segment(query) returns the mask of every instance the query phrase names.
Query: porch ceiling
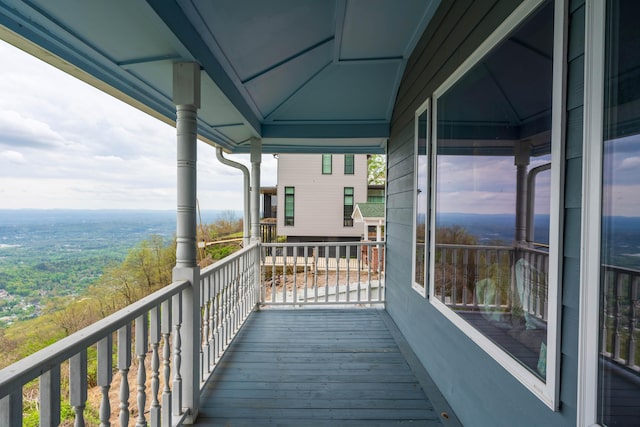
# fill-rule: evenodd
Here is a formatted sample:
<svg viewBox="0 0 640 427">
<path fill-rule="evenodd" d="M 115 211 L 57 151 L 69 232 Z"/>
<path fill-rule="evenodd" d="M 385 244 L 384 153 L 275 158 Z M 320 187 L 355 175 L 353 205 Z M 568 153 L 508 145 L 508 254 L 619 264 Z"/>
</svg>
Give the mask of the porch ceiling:
<svg viewBox="0 0 640 427">
<path fill-rule="evenodd" d="M 262 137 L 264 152 L 382 152 L 389 132 L 389 125 L 397 91 L 408 58 L 441 0 L 272 0 L 267 2 L 260 0 L 115 0 L 107 2 L 79 2 L 72 0 L 0 0 L 0 37 L 29 52 L 168 122 L 176 120 L 172 100 L 172 62 L 197 61 L 202 67 L 202 102 L 198 126 L 201 139 L 234 152 L 248 152 L 251 137 Z"/>
</svg>

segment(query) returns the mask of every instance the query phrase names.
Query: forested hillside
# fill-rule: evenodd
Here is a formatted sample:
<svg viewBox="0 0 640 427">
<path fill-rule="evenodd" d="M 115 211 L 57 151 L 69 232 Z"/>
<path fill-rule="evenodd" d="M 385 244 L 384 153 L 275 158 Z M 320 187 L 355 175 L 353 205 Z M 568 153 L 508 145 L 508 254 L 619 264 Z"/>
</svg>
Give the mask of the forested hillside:
<svg viewBox="0 0 640 427">
<path fill-rule="evenodd" d="M 7 285 L 0 290 L 6 294 L 25 297 L 23 301 L 33 298 L 39 308 L 38 316 L 27 320 L 17 321 L 0 328 L 0 369 L 57 341 L 149 294 L 171 283 L 172 270 L 175 263 L 175 237 L 168 238 L 158 235 L 151 235 L 125 252 L 125 258 L 118 260 L 118 250 L 108 249 L 75 251 L 72 256 L 64 252 L 50 254 L 37 259 L 25 259 L 14 265 L 9 265 L 5 262 L 0 272 L 0 282 Z M 242 222 L 231 213 L 225 213 L 216 222 L 198 227 L 198 240 L 206 242 L 228 239 L 241 236 Z M 199 260 L 203 266 L 211 263 L 239 249 L 241 244 L 235 242 L 218 245 L 211 245 L 198 251 Z M 37 382 L 24 388 L 23 397 L 26 404 L 25 425 L 38 425 Z M 89 375 L 95 374 L 95 363 L 89 362 Z M 92 409 L 90 400 L 87 414 L 90 422 Z M 17 305 L 24 314 L 30 311 Z M 7 306 L 8 297 L 0 299 Z M 63 402 L 63 414 L 68 405 Z M 70 409 L 67 415 L 72 416 Z"/>
</svg>

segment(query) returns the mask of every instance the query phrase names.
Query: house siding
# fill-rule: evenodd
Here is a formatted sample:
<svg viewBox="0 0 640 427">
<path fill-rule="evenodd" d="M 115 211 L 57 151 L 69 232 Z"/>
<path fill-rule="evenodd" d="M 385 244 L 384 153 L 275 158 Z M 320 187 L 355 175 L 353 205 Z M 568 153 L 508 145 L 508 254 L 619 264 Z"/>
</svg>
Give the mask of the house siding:
<svg viewBox="0 0 640 427">
<path fill-rule="evenodd" d="M 356 203 L 367 202 L 367 155 L 354 155 L 354 174 L 344 174 L 344 155 L 335 153 L 332 157 L 332 174 L 322 174 L 322 155 L 294 154 L 280 154 L 278 161 L 278 177 L 277 194 L 284 195 L 284 187 L 295 187 L 294 218 L 294 226 L 284 226 L 284 197 L 278 197 L 278 216 L 277 220 L 278 234 L 292 238 L 292 241 L 315 240 L 336 240 L 340 239 L 359 240 L 363 232 L 361 224 L 355 224 L 351 227 L 343 225 L 343 207 L 344 187 L 354 187 L 354 208 Z"/>
<path fill-rule="evenodd" d="M 560 410 L 554 412 L 473 342 L 412 288 L 414 145 L 414 115 L 416 110 L 496 28 L 518 5 L 519 1 L 485 1 L 479 2 L 456 0 L 442 3 L 409 60 L 400 87 L 393 115 L 388 148 L 386 283 L 387 310 L 464 425 L 523 426 L 575 426 L 577 366 L 578 305 L 580 266 L 580 224 L 581 208 L 583 68 L 584 38 L 584 1 L 571 1 L 569 5 L 569 23 L 566 124 L 563 259 L 561 288 L 562 294 L 560 392 Z"/>
</svg>

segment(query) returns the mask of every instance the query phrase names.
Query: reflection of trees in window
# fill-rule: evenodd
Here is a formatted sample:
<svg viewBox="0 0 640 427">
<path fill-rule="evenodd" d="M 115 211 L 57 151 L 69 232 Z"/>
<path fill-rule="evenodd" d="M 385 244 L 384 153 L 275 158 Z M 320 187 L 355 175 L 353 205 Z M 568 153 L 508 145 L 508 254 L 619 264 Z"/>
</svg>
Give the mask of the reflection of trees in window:
<svg viewBox="0 0 640 427">
<path fill-rule="evenodd" d="M 416 118 L 415 153 L 415 197 L 414 201 L 415 205 L 414 230 L 413 271 L 414 284 L 422 292 L 426 290 L 427 278 L 426 274 L 428 262 L 429 253 L 427 245 L 429 241 L 429 217 L 431 185 L 428 177 L 429 163 L 428 137 L 429 135 L 429 101 L 427 101 L 423 111 L 419 112 Z"/>
</svg>

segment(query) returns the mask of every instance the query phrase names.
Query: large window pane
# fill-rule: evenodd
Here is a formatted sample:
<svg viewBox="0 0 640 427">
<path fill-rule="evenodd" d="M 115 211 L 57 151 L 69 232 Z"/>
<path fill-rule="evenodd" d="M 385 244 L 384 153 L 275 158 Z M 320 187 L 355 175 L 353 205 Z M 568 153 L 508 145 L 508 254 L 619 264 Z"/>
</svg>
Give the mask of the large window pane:
<svg viewBox="0 0 640 427">
<path fill-rule="evenodd" d="M 546 2 L 436 99 L 437 123 L 435 147 L 435 224 L 431 280 L 433 296 L 482 335 L 500 348 L 541 381 L 546 381 L 547 365 L 550 199 L 551 153 L 551 127 L 553 64 L 553 2 Z"/>
<path fill-rule="evenodd" d="M 429 110 L 425 108 L 423 111 L 418 112 L 416 119 L 415 152 L 416 159 L 415 164 L 415 197 L 414 242 L 413 265 L 414 285 L 421 293 L 425 294 L 427 257 L 428 253 L 426 245 L 428 241 L 428 228 L 429 220 L 428 216 L 429 196 L 430 190 L 428 176 L 429 165 L 428 150 L 428 118 Z"/>
<path fill-rule="evenodd" d="M 637 21 L 640 14 L 640 3 L 635 0 L 608 1 L 606 46 L 604 123 L 602 224 L 601 247 L 602 260 L 601 279 L 599 395 L 598 417 L 601 424 L 609 426 L 637 426 L 640 422 L 640 172 L 640 57 L 638 50 L 640 43 L 640 26 Z"/>
</svg>

